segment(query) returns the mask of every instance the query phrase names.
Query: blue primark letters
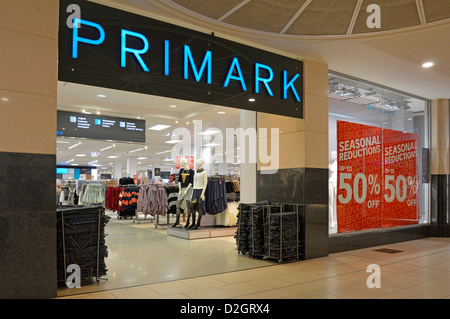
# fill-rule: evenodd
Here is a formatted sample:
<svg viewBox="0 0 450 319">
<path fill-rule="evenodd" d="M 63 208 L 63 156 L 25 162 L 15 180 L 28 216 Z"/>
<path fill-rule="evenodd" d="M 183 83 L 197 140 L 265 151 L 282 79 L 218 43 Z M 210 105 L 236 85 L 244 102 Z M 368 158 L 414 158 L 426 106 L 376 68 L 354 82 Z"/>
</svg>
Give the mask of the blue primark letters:
<svg viewBox="0 0 450 319">
<path fill-rule="evenodd" d="M 129 55 L 135 58 L 135 61 L 145 73 L 151 71 L 143 57 L 150 49 L 150 45 L 147 37 L 140 33 L 124 29 L 121 29 L 120 40 L 120 66 L 123 68 L 127 67 L 127 56 Z M 192 74 L 195 81 L 200 83 L 203 79 L 208 84 L 212 84 L 213 52 L 208 50 L 203 56 L 200 64 L 196 63 L 196 60 L 193 55 L 190 46 L 186 44 L 182 48 L 182 76 L 185 80 L 189 80 Z M 100 24 L 85 20 L 75 18 L 74 21 L 72 45 L 72 59 L 79 59 L 79 44 L 82 43 L 89 45 L 98 46 L 104 42 L 106 36 L 105 31 Z M 252 87 L 254 93 L 259 94 L 263 91 L 269 96 L 274 96 L 273 90 L 274 72 L 272 68 L 268 65 L 260 63 L 254 63 L 253 68 Z M 287 70 L 283 70 L 280 75 L 280 99 L 287 99 L 289 94 L 295 102 L 302 102 L 295 86 L 296 80 L 300 78 L 300 74 L 296 73 L 289 78 Z M 244 92 L 248 90 L 247 86 L 238 57 L 232 57 L 229 68 L 225 74 L 225 79 L 223 83 L 223 87 L 228 87 L 231 81 L 235 81 L 241 88 Z M 170 40 L 164 40 L 163 44 L 163 52 L 162 71 L 164 76 L 170 76 L 169 60 L 170 46 Z M 97 30 L 99 34 L 97 38 L 84 38 L 79 35 L 79 27 L 86 26 Z M 133 40 L 133 48 L 130 44 L 129 38 Z"/>
</svg>

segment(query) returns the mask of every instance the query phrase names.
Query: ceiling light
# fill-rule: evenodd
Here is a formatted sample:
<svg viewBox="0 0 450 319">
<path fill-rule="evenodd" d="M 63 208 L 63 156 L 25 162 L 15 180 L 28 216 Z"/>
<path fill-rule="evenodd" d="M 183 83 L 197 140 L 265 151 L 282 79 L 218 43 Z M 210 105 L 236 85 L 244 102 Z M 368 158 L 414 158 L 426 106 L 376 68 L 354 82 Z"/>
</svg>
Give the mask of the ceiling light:
<svg viewBox="0 0 450 319">
<path fill-rule="evenodd" d="M 10 101 L 9 100 L 9 99 L 5 97 L 4 97 L 0 99 L 4 102 Z"/>
<path fill-rule="evenodd" d="M 106 147 L 102 149 L 98 150 L 101 152 L 104 151 L 113 147 L 114 146 L 110 146 Z"/>
<path fill-rule="evenodd" d="M 113 159 L 118 158 L 118 156 L 108 156 L 109 159 Z"/>
<path fill-rule="evenodd" d="M 144 150 L 144 148 L 141 148 L 134 150 L 128 152 L 131 153 L 138 152 Z"/>
<path fill-rule="evenodd" d="M 149 128 L 149 130 L 154 130 L 158 131 L 166 129 L 172 126 L 168 125 L 156 125 L 154 126 Z"/>
<path fill-rule="evenodd" d="M 424 68 L 429 68 L 435 65 L 434 64 L 433 62 L 425 62 L 427 63 L 423 63 L 422 66 Z"/>
<path fill-rule="evenodd" d="M 165 151 L 156 153 L 156 155 L 158 155 L 172 152 L 172 150 L 167 150 L 169 151 Z"/>
<path fill-rule="evenodd" d="M 78 154 L 74 156 L 78 157 L 84 157 L 87 155 L 85 154 Z"/>
<path fill-rule="evenodd" d="M 176 108 L 178 106 L 174 105 L 169 105 L 170 108 Z"/>
<path fill-rule="evenodd" d="M 75 144 L 69 147 L 68 148 L 68 149 L 72 149 L 80 145 L 81 144 Z"/>
<path fill-rule="evenodd" d="M 250 102 L 254 102 L 257 100 L 254 98 L 249 98 L 248 102 L 249 101 Z"/>
<path fill-rule="evenodd" d="M 210 144 L 206 144 L 203 146 L 207 147 L 211 147 L 221 145 L 217 143 L 208 143 Z"/>
<path fill-rule="evenodd" d="M 175 121 L 176 124 L 180 123 L 178 122 L 180 121 Z"/>
<path fill-rule="evenodd" d="M 71 166 L 79 166 L 79 164 L 71 164 Z"/>
<path fill-rule="evenodd" d="M 136 159 L 140 160 L 144 160 L 148 158 L 146 157 L 139 157 Z"/>
<path fill-rule="evenodd" d="M 166 141 L 165 143 L 170 144 L 175 144 L 181 142 L 180 140 L 168 140 L 170 141 Z"/>
<path fill-rule="evenodd" d="M 63 141 L 57 141 L 57 143 L 69 144 L 71 142 Z"/>
<path fill-rule="evenodd" d="M 212 135 L 216 133 L 217 133 L 221 132 L 217 130 L 207 130 L 204 132 L 198 133 L 201 135 Z"/>
<path fill-rule="evenodd" d="M 99 115 L 102 113 L 99 111 L 97 111 L 96 114 Z"/>
<path fill-rule="evenodd" d="M 102 94 L 98 94 L 97 97 L 102 98 L 106 98 L 106 96 Z"/>
<path fill-rule="evenodd" d="M 225 114 L 227 112 L 221 111 L 219 111 L 218 114 Z"/>
<path fill-rule="evenodd" d="M 68 163 L 75 161 L 72 159 L 68 161 L 65 162 Z"/>
<path fill-rule="evenodd" d="M 173 159 L 167 158 L 165 159 L 163 160 L 165 161 L 173 161 Z"/>
</svg>

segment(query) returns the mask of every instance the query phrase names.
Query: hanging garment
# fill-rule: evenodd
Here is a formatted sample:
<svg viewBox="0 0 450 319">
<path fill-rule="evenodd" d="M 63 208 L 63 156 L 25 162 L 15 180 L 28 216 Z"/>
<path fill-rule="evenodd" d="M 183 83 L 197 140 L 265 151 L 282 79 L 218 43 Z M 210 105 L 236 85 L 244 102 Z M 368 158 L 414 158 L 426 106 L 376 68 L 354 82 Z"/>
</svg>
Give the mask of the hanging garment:
<svg viewBox="0 0 450 319">
<path fill-rule="evenodd" d="M 207 187 L 205 192 L 206 212 L 211 215 L 215 215 L 224 211 L 227 207 L 227 200 L 226 183 L 224 180 L 220 180 L 210 179 L 208 182 Z"/>
</svg>

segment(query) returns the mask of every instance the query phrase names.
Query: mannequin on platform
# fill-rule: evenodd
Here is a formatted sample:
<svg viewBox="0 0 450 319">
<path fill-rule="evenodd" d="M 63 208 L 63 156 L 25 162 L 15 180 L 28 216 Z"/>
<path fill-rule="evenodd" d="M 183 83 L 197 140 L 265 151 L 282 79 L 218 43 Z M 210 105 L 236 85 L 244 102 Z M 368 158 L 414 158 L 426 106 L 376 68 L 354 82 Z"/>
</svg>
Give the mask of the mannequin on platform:
<svg viewBox="0 0 450 319">
<path fill-rule="evenodd" d="M 200 159 L 196 161 L 196 169 L 194 177 L 193 190 L 193 194 L 191 199 L 191 203 L 186 223 L 185 228 L 190 229 L 198 229 L 203 215 L 206 211 L 205 193 L 208 181 L 207 172 L 203 168 L 203 160 Z M 190 218 L 192 215 L 192 224 L 189 226 Z M 198 219 L 196 224 L 196 212 L 198 212 Z"/>
<path fill-rule="evenodd" d="M 176 205 L 176 222 L 172 227 L 179 225 L 180 219 L 181 207 L 186 212 L 188 212 L 190 208 L 193 191 L 194 174 L 195 174 L 194 170 L 189 167 L 186 160 L 182 158 L 181 163 L 181 168 L 178 175 L 178 185 L 179 189 L 178 198 Z"/>
<path fill-rule="evenodd" d="M 332 150 L 331 154 L 331 162 L 329 166 L 330 177 L 329 178 L 329 216 L 330 228 L 337 228 L 336 202 L 337 194 L 337 152 Z"/>
</svg>

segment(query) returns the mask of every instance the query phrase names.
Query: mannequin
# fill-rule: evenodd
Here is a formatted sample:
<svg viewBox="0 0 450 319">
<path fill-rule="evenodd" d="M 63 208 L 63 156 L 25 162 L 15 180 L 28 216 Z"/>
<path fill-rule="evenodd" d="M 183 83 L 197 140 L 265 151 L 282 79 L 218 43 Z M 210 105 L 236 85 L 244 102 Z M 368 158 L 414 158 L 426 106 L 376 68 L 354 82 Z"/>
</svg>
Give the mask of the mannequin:
<svg viewBox="0 0 450 319">
<path fill-rule="evenodd" d="M 187 222 L 184 228 L 191 229 L 198 229 L 200 225 L 201 219 L 204 213 L 206 212 L 205 193 L 208 181 L 207 172 L 203 168 L 203 160 L 200 159 L 196 161 L 196 171 L 194 176 L 193 191 L 189 213 L 187 218 Z M 198 218 L 197 223 L 195 223 L 195 216 L 197 210 L 199 215 Z M 189 225 L 191 214 L 192 216 L 192 223 L 193 224 Z"/>
<path fill-rule="evenodd" d="M 336 199 L 337 177 L 337 153 L 336 151 L 332 151 L 330 155 L 331 155 L 331 163 L 329 166 L 330 175 L 329 180 L 329 214 L 330 228 L 337 228 L 336 211 Z"/>
<path fill-rule="evenodd" d="M 178 198 L 176 205 L 176 223 L 171 227 L 175 227 L 179 224 L 180 218 L 180 210 L 182 206 L 185 211 L 188 211 L 190 208 L 190 202 L 192 197 L 193 189 L 194 174 L 195 174 L 194 170 L 189 167 L 186 160 L 182 158 L 181 163 L 181 168 L 178 175 L 178 185 L 179 189 Z"/>
</svg>

